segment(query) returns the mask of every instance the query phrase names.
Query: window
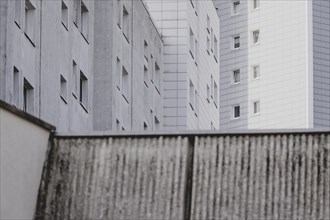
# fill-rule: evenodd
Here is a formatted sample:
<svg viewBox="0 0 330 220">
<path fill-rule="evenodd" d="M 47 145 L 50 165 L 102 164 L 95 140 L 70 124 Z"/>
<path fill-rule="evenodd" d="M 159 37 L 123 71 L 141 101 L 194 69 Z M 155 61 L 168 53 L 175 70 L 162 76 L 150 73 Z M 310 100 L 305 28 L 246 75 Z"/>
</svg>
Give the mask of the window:
<svg viewBox="0 0 330 220">
<path fill-rule="evenodd" d="M 117 118 L 116 120 L 116 131 L 120 131 L 121 129 L 120 122 Z"/>
<path fill-rule="evenodd" d="M 260 67 L 257 65 L 258 66 L 254 66 L 253 69 L 253 78 L 255 79 L 260 78 Z"/>
<path fill-rule="evenodd" d="M 144 42 L 144 57 L 147 62 L 148 62 L 148 44 L 145 40 Z"/>
<path fill-rule="evenodd" d="M 210 51 L 211 47 L 210 49 L 211 44 L 210 46 L 210 40 L 208 36 L 207 37 L 207 51 L 209 55 L 210 53 Z"/>
<path fill-rule="evenodd" d="M 189 103 L 192 109 L 193 110 L 194 110 L 195 104 L 195 91 L 194 86 L 191 80 L 190 79 L 189 92 Z"/>
<path fill-rule="evenodd" d="M 60 76 L 60 96 L 62 100 L 66 103 L 67 103 L 67 82 L 65 78 L 61 75 Z"/>
<path fill-rule="evenodd" d="M 31 2 L 30 0 L 25 0 L 25 31 L 24 29 L 25 34 L 34 45 L 35 37 L 35 19 L 36 11 L 34 6 Z"/>
<path fill-rule="evenodd" d="M 210 104 L 210 94 L 211 96 L 210 92 L 210 88 L 208 84 L 207 86 L 207 100 Z"/>
<path fill-rule="evenodd" d="M 236 49 L 240 48 L 240 36 L 237 36 L 233 37 L 233 48 Z"/>
<path fill-rule="evenodd" d="M 195 41 L 195 64 L 197 65 L 199 57 L 197 56 L 199 55 L 198 50 L 198 43 L 196 38 Z"/>
<path fill-rule="evenodd" d="M 197 110 L 198 104 L 197 105 L 198 101 L 198 97 L 197 90 L 195 90 L 194 94 L 195 92 L 194 97 L 194 106 L 195 112 L 196 118 L 197 116 L 198 108 Z"/>
<path fill-rule="evenodd" d="M 73 22 L 76 26 L 77 27 L 80 25 L 78 24 L 80 12 L 79 13 L 80 8 L 81 0 L 73 0 Z"/>
<path fill-rule="evenodd" d="M 116 63 L 116 69 L 114 79 L 115 77 L 115 84 L 119 91 L 121 88 L 121 83 L 120 85 L 121 75 L 122 74 L 121 71 L 122 71 L 121 68 L 121 63 L 119 58 L 117 56 Z"/>
<path fill-rule="evenodd" d="M 19 70 L 15 67 L 14 66 L 13 81 L 13 104 L 17 107 L 19 107 L 19 102 L 20 86 L 19 88 L 20 80 L 20 74 Z"/>
<path fill-rule="evenodd" d="M 193 58 L 194 60 L 195 52 L 195 41 L 194 34 L 191 28 L 190 29 L 190 51 L 191 55 Z"/>
<path fill-rule="evenodd" d="M 210 32 L 210 27 L 211 29 L 210 24 L 210 19 L 208 15 L 207 16 L 207 30 L 209 34 Z"/>
<path fill-rule="evenodd" d="M 61 21 L 63 25 L 67 30 L 68 28 L 68 8 L 64 1 L 62 0 L 61 7 Z"/>
<path fill-rule="evenodd" d="M 240 83 L 240 70 L 238 69 L 236 70 L 234 70 L 233 73 L 233 83 L 236 84 Z"/>
<path fill-rule="evenodd" d="M 260 32 L 259 30 L 255 30 L 257 31 L 253 31 L 253 44 L 258 44 L 260 40 L 259 38 Z"/>
<path fill-rule="evenodd" d="M 34 108 L 34 95 L 33 88 L 29 82 L 24 78 L 24 82 L 23 97 L 23 111 L 27 112 L 31 114 L 33 114 Z"/>
<path fill-rule="evenodd" d="M 240 5 L 240 1 L 233 1 L 232 6 L 232 14 L 235 15 L 239 14 L 239 13 L 240 7 L 239 9 Z"/>
<path fill-rule="evenodd" d="M 145 131 L 148 130 L 148 127 L 146 122 L 144 122 L 143 125 L 143 127 Z"/>
<path fill-rule="evenodd" d="M 216 83 L 215 81 L 214 84 L 214 103 L 217 108 L 218 106 L 218 93 L 219 93 L 217 84 Z"/>
<path fill-rule="evenodd" d="M 195 7 L 194 4 L 195 0 L 190 0 L 190 2 L 193 8 Z"/>
<path fill-rule="evenodd" d="M 17 27 L 21 27 L 22 17 L 22 1 L 20 0 L 15 0 L 15 12 L 14 19 L 15 23 L 19 26 Z"/>
<path fill-rule="evenodd" d="M 123 8 L 123 34 L 128 42 L 129 42 L 129 31 L 130 25 L 129 18 L 129 14 L 126 8 L 125 7 L 124 5 Z"/>
<path fill-rule="evenodd" d="M 144 66 L 144 83 L 147 88 L 148 86 L 148 79 L 149 81 L 148 77 L 149 78 L 148 71 L 148 70 L 146 66 Z"/>
<path fill-rule="evenodd" d="M 254 115 L 256 115 L 260 114 L 260 101 L 256 101 L 254 102 L 253 103 L 253 111 Z"/>
<path fill-rule="evenodd" d="M 129 79 L 127 69 L 126 71 L 125 67 L 122 67 L 122 94 L 127 102 L 129 102 L 128 93 L 129 95 Z"/>
<path fill-rule="evenodd" d="M 233 109 L 233 118 L 236 119 L 240 118 L 240 106 L 238 105 L 236 106 L 234 106 Z"/>
<path fill-rule="evenodd" d="M 210 38 L 211 42 L 211 51 L 213 54 L 214 42 L 213 40 L 214 36 L 213 30 L 211 27 L 211 40 Z"/>
<path fill-rule="evenodd" d="M 77 78 L 78 76 L 78 67 L 75 61 L 73 61 L 72 77 L 72 91 L 73 89 L 72 93 L 75 98 L 77 98 L 77 94 L 76 94 L 78 90 Z"/>
<path fill-rule="evenodd" d="M 214 91 L 213 80 L 214 82 L 213 78 L 213 75 L 211 75 L 211 97 L 213 100 Z"/>
<path fill-rule="evenodd" d="M 159 91 L 160 89 L 160 68 L 157 62 L 155 62 L 155 80 L 154 84 L 159 94 L 161 92 Z"/>
<path fill-rule="evenodd" d="M 117 0 L 117 24 L 119 28 L 121 28 L 121 24 L 122 12 L 123 11 L 122 8 L 121 1 L 119 0 Z"/>
<path fill-rule="evenodd" d="M 214 57 L 216 60 L 217 62 L 218 60 L 218 41 L 216 37 L 214 35 Z"/>
<path fill-rule="evenodd" d="M 89 11 L 86 6 L 84 2 L 81 2 L 81 29 L 80 31 L 83 36 L 87 41 L 89 37 Z"/>
<path fill-rule="evenodd" d="M 155 126 L 155 130 L 160 130 L 160 121 L 159 120 L 155 115 L 154 120 Z"/>
<path fill-rule="evenodd" d="M 253 9 L 256 9 L 260 7 L 260 0 L 253 0 Z"/>
<path fill-rule="evenodd" d="M 80 103 L 84 108 L 87 112 L 88 102 L 88 82 L 87 78 L 81 70 L 80 72 L 80 88 L 79 99 Z"/>
</svg>

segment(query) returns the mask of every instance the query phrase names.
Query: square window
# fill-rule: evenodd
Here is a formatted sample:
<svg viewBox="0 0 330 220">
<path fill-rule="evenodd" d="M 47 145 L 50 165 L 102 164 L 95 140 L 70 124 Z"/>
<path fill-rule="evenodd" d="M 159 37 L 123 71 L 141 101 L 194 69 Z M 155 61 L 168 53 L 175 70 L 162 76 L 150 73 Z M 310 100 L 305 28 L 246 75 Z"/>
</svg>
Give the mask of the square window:
<svg viewBox="0 0 330 220">
<path fill-rule="evenodd" d="M 34 90 L 30 83 L 24 78 L 23 98 L 23 111 L 27 112 L 31 114 L 35 113 L 34 112 Z"/>
<path fill-rule="evenodd" d="M 191 55 L 193 58 L 194 60 L 195 52 L 195 39 L 194 34 L 191 28 L 190 29 L 190 42 L 189 40 L 190 44 L 190 47 L 189 47 Z"/>
<path fill-rule="evenodd" d="M 123 34 L 128 42 L 129 42 L 129 26 L 130 28 L 129 14 L 125 6 L 123 6 Z"/>
<path fill-rule="evenodd" d="M 159 93 L 160 93 L 159 89 L 160 91 L 160 68 L 157 62 L 155 62 L 155 78 L 154 76 L 155 80 L 154 84 L 156 88 L 156 89 L 158 92 Z"/>
<path fill-rule="evenodd" d="M 238 105 L 236 106 L 234 106 L 233 109 L 233 118 L 236 119 L 240 118 L 240 106 Z"/>
<path fill-rule="evenodd" d="M 256 9 L 260 7 L 260 0 L 253 0 L 253 9 Z"/>
<path fill-rule="evenodd" d="M 15 0 L 15 12 L 14 19 L 15 23 L 19 26 L 17 27 L 21 27 L 22 17 L 22 1 L 20 0 Z"/>
<path fill-rule="evenodd" d="M 86 40 L 88 40 L 89 36 L 89 11 L 84 2 L 81 2 L 81 33 Z"/>
<path fill-rule="evenodd" d="M 148 76 L 149 72 L 148 74 L 148 69 L 145 65 L 144 67 L 144 83 L 146 87 L 148 87 L 149 75 Z"/>
<path fill-rule="evenodd" d="M 207 85 L 207 86 L 207 101 L 210 102 L 210 94 L 211 96 L 210 92 L 211 94 L 210 89 L 209 85 Z"/>
<path fill-rule="evenodd" d="M 19 103 L 20 89 L 20 85 L 19 87 L 20 81 L 20 74 L 19 70 L 15 67 L 14 67 L 13 84 L 13 104 L 17 107 L 19 107 Z"/>
<path fill-rule="evenodd" d="M 61 7 L 61 21 L 63 25 L 67 30 L 68 28 L 68 8 L 64 1 L 62 0 Z"/>
<path fill-rule="evenodd" d="M 236 84 L 240 83 L 240 70 L 238 69 L 236 70 L 234 70 L 233 73 L 233 83 Z"/>
<path fill-rule="evenodd" d="M 67 103 L 67 82 L 65 78 L 61 75 L 60 76 L 60 96 L 62 100 L 66 103 Z"/>
<path fill-rule="evenodd" d="M 120 83 L 121 78 L 121 73 L 122 75 L 121 70 L 122 72 L 121 67 L 121 63 L 119 58 L 117 56 L 116 63 L 116 69 L 114 79 L 115 77 L 115 84 L 119 91 L 121 88 L 120 84 L 121 82 Z"/>
<path fill-rule="evenodd" d="M 121 24 L 122 12 L 123 11 L 122 8 L 121 1 L 119 0 L 117 0 L 117 24 L 119 28 L 121 28 Z"/>
<path fill-rule="evenodd" d="M 189 102 L 192 109 L 193 111 L 195 107 L 195 91 L 194 86 L 191 80 L 190 79 L 189 90 Z"/>
<path fill-rule="evenodd" d="M 258 65 L 256 66 L 254 66 L 253 69 L 253 78 L 255 79 L 260 78 L 260 66 Z"/>
<path fill-rule="evenodd" d="M 235 15 L 239 14 L 240 6 L 240 1 L 233 1 L 232 6 L 232 14 Z"/>
<path fill-rule="evenodd" d="M 240 48 L 240 36 L 237 36 L 233 37 L 233 48 L 236 49 Z"/>
<path fill-rule="evenodd" d="M 78 67 L 76 62 L 74 61 L 73 60 L 72 75 L 72 93 L 75 98 L 77 98 L 78 86 L 77 80 L 78 74 Z"/>
<path fill-rule="evenodd" d="M 253 44 L 258 44 L 260 41 L 259 37 L 260 35 L 260 31 L 258 30 L 254 31 L 253 32 Z"/>
<path fill-rule="evenodd" d="M 129 100 L 129 96 L 128 98 L 129 92 L 129 76 L 127 71 L 124 66 L 123 68 L 122 66 L 122 94 L 127 102 L 128 104 Z"/>
<path fill-rule="evenodd" d="M 260 114 L 260 101 L 255 101 L 253 104 L 253 111 L 254 115 L 256 115 Z"/>
<path fill-rule="evenodd" d="M 88 80 L 87 78 L 81 70 L 80 72 L 80 85 L 79 100 L 81 104 L 82 104 L 85 109 L 86 110 L 87 110 L 88 104 Z"/>
<path fill-rule="evenodd" d="M 81 0 L 73 0 L 73 14 L 72 12 L 73 23 L 77 26 L 75 27 L 79 27 L 78 20 L 79 22 L 80 11 L 81 5 L 80 7 L 81 3 Z"/>
<path fill-rule="evenodd" d="M 33 44 L 34 44 L 35 40 L 35 31 L 36 9 L 30 0 L 25 0 L 25 27 L 24 31 L 26 35 Z"/>
<path fill-rule="evenodd" d="M 145 40 L 144 43 L 144 57 L 147 62 L 148 62 L 148 52 L 149 54 L 148 49 L 148 44 Z"/>
<path fill-rule="evenodd" d="M 155 126 L 155 130 L 160 130 L 160 121 L 159 120 L 155 115 L 154 120 Z"/>
</svg>

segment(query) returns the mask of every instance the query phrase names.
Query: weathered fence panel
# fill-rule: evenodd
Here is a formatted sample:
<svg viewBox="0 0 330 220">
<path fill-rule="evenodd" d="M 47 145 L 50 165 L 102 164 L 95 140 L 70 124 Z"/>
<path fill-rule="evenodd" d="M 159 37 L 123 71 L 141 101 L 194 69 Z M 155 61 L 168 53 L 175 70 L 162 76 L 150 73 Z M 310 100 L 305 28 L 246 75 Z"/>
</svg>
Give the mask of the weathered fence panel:
<svg viewBox="0 0 330 220">
<path fill-rule="evenodd" d="M 45 168 L 41 187 L 36 215 L 36 219 L 80 219 L 184 219 L 184 211 L 188 145 L 187 138 L 144 138 L 74 139 L 54 139 Z"/>
<path fill-rule="evenodd" d="M 56 137 L 51 141 L 48 159 L 45 164 L 36 213 L 36 219 L 183 219 L 322 219 L 330 219 L 330 133 L 282 134 L 204 135 L 171 136 L 137 137 L 124 137 L 111 138 L 98 137 L 84 138 Z"/>
<path fill-rule="evenodd" d="M 202 137 L 195 139 L 193 182 L 191 219 L 330 219 L 329 191 L 330 187 L 330 135 L 282 135 L 238 136 Z"/>
</svg>

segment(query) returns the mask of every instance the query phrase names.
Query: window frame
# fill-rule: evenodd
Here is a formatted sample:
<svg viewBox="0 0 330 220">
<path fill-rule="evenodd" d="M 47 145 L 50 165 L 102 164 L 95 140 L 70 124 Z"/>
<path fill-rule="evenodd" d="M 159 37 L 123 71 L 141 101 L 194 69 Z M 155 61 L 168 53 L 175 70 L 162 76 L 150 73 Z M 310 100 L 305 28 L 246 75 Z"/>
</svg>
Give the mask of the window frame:
<svg viewBox="0 0 330 220">
<path fill-rule="evenodd" d="M 234 69 L 232 72 L 232 84 L 235 85 L 240 84 L 241 80 L 241 73 L 240 69 Z M 239 74 L 238 75 L 238 81 L 236 81 L 235 73 Z"/>
<path fill-rule="evenodd" d="M 241 108 L 240 104 L 236 104 L 232 106 L 232 112 L 231 110 L 232 114 L 232 118 L 231 116 L 232 120 L 236 120 L 240 119 L 241 115 Z M 236 109 L 238 106 L 238 115 L 236 118 Z"/>
<path fill-rule="evenodd" d="M 232 48 L 231 46 L 232 50 L 239 50 L 241 47 L 241 39 L 240 35 L 235 35 L 233 37 L 232 35 L 232 40 L 231 44 L 232 42 Z M 236 40 L 237 38 L 239 42 L 238 43 L 238 47 L 236 47 L 235 39 Z"/>
<path fill-rule="evenodd" d="M 259 45 L 260 43 L 260 31 L 258 28 L 257 30 L 253 30 L 252 33 L 252 45 Z M 258 33 L 257 43 L 255 40 L 255 34 Z"/>
</svg>

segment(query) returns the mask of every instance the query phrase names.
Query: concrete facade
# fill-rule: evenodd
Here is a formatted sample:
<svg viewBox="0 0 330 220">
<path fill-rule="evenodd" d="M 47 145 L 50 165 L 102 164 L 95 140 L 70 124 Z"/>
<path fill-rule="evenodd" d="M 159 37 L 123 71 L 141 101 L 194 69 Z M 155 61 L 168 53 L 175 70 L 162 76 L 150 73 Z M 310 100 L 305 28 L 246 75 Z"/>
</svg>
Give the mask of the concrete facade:
<svg viewBox="0 0 330 220">
<path fill-rule="evenodd" d="M 276 1 L 235 1 L 214 1 L 220 18 L 221 37 L 220 58 L 221 62 L 220 79 L 221 84 L 220 93 L 225 97 L 220 100 L 221 105 L 220 118 L 220 128 L 226 129 L 265 128 L 299 128 L 330 127 L 330 108 L 329 104 L 330 84 L 330 57 L 329 16 L 330 12 L 329 1 L 284 1 L 280 3 Z M 233 79 L 233 68 L 240 68 L 240 82 L 234 83 L 228 79 Z M 234 35 L 241 35 L 239 48 L 233 48 Z M 240 116 L 235 118 L 233 104 L 240 105 Z"/>
<path fill-rule="evenodd" d="M 150 12 L 161 34 L 164 44 L 164 129 L 168 130 L 187 129 L 219 129 L 219 63 L 218 51 L 219 45 L 219 19 L 217 15 L 212 1 L 190 1 L 186 0 L 180 1 L 170 1 L 146 0 Z"/>
<path fill-rule="evenodd" d="M 163 46 L 160 36 L 149 16 L 147 9 L 142 1 L 94 1 L 78 0 L 38 1 L 34 0 L 14 1 L 7 0 L 1 1 L 0 62 L 1 91 L 0 99 L 54 125 L 62 131 L 121 130 L 148 130 L 161 129 L 163 118 L 162 100 Z"/>
<path fill-rule="evenodd" d="M 55 125 L 59 130 L 74 131 L 90 130 L 92 123 L 92 94 L 87 91 L 92 91 L 93 79 L 93 28 L 94 3 L 89 1 L 43 1 L 28 0 L 24 1 L 1 1 L 1 53 L 5 55 L 5 62 L 1 63 L 1 99 L 35 116 Z M 78 9 L 75 14 L 74 6 Z"/>
<path fill-rule="evenodd" d="M 162 107 L 163 47 L 163 43 L 159 34 L 149 15 L 143 1 L 121 1 L 96 1 L 95 6 L 97 13 L 95 15 L 95 31 L 94 72 L 94 117 L 93 130 L 156 130 L 161 129 L 163 122 L 162 111 Z"/>
</svg>

